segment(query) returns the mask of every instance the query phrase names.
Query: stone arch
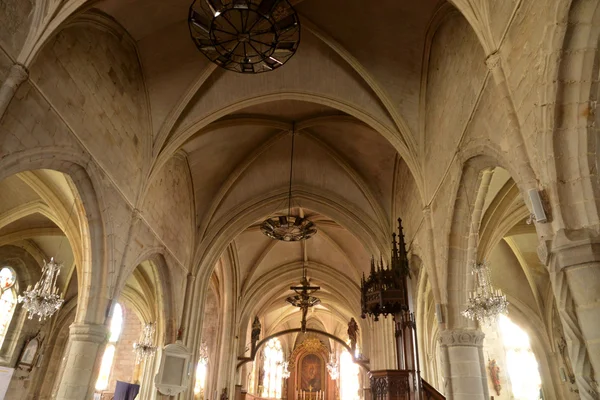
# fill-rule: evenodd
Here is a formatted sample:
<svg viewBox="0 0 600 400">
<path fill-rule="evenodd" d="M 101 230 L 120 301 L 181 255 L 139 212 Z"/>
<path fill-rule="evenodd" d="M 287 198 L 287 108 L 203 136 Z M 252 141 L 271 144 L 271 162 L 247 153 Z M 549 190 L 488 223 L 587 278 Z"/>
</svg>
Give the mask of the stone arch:
<svg viewBox="0 0 600 400">
<path fill-rule="evenodd" d="M 600 179 L 598 173 L 600 165 L 600 142 L 597 125 L 600 121 L 600 117 L 596 111 L 597 103 L 600 97 L 600 86 L 598 80 L 600 73 L 600 52 L 598 48 L 600 37 L 600 7 L 597 2 L 588 2 L 576 0 L 570 4 L 568 15 L 563 16 L 566 32 L 561 29 L 554 35 L 564 35 L 560 41 L 562 46 L 559 66 L 556 71 L 549 68 L 547 79 L 557 82 L 555 106 L 547 112 L 543 122 L 546 126 L 544 137 L 547 165 L 553 200 L 553 212 L 559 226 L 556 228 L 575 229 L 596 225 L 600 222 L 598 211 L 600 207 Z"/>
<path fill-rule="evenodd" d="M 106 321 L 108 300 L 111 294 L 111 284 L 109 276 L 114 273 L 114 266 L 108 261 L 113 259 L 112 252 L 112 244 L 105 239 L 112 236 L 112 225 L 106 222 L 105 216 L 101 210 L 107 209 L 102 189 L 102 177 L 88 158 L 80 154 L 70 152 L 64 149 L 52 147 L 40 147 L 7 155 L 0 163 L 0 180 L 17 173 L 30 170 L 45 169 L 55 170 L 68 176 L 73 182 L 77 190 L 75 194 L 79 204 L 76 208 L 79 220 L 82 225 L 81 234 L 82 258 L 77 272 L 79 293 L 83 296 L 77 303 L 77 313 L 76 322 L 81 322 L 102 324 Z M 77 244 L 72 242 L 73 247 Z"/>
<path fill-rule="evenodd" d="M 474 326 L 472 322 L 468 321 L 460 315 L 460 307 L 465 301 L 467 292 L 473 283 L 473 279 L 468 270 L 469 263 L 477 260 L 477 247 L 483 202 L 489 185 L 489 177 L 483 177 L 493 168 L 497 166 L 504 167 L 504 163 L 485 148 L 473 148 L 463 154 L 469 157 L 462 165 L 462 169 L 456 188 L 455 202 L 447 224 L 450 228 L 447 257 L 447 264 L 448 272 L 446 285 L 448 296 L 447 325 L 449 329 L 467 326 Z M 510 165 L 506 170 L 510 173 L 514 170 Z M 520 183 L 516 179 L 517 186 Z"/>
</svg>

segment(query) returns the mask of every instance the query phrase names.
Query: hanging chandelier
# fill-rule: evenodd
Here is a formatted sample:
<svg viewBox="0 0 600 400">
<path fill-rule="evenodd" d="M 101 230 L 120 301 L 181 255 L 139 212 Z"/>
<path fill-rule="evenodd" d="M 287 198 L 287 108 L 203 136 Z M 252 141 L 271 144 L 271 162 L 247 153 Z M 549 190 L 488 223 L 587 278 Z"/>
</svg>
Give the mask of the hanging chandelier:
<svg viewBox="0 0 600 400">
<path fill-rule="evenodd" d="M 153 343 L 153 339 L 155 331 L 155 323 L 147 323 L 144 327 L 139 342 L 134 342 L 133 347 L 136 354 L 136 364 L 138 364 L 143 360 L 153 355 L 156 351 L 156 347 Z"/>
<path fill-rule="evenodd" d="M 30 284 L 27 289 L 22 295 L 18 297 L 18 300 L 28 312 L 28 319 L 32 319 L 34 315 L 38 316 L 39 321 L 44 320 L 54 314 L 62 305 L 64 300 L 58 292 L 56 284 L 62 264 L 56 263 L 52 257 L 48 263 L 44 260 L 41 277 L 32 289 Z"/>
<path fill-rule="evenodd" d="M 508 310 L 508 302 L 505 295 L 498 289 L 494 289 L 491 284 L 491 275 L 488 263 L 487 261 L 473 263 L 471 275 L 475 275 L 475 279 L 476 285 L 475 290 L 469 293 L 469 300 L 467 308 L 462 313 L 462 315 L 473 320 L 477 320 L 481 323 L 491 324 L 501 314 L 506 314 Z"/>
<path fill-rule="evenodd" d="M 291 215 L 292 184 L 295 137 L 295 126 L 293 126 L 292 133 L 291 155 L 289 181 L 288 202 L 288 211 L 287 216 L 272 217 L 264 221 L 261 225 L 261 231 L 267 236 L 273 239 L 288 242 L 304 240 L 311 238 L 317 231 L 314 223 L 303 217 Z"/>
<path fill-rule="evenodd" d="M 298 15 L 288 0 L 195 0 L 190 6 L 188 20 L 190 34 L 197 48 L 212 62 L 223 68 L 234 72 L 255 74 L 274 70 L 286 63 L 295 53 L 298 47 L 300 38 L 300 25 Z"/>
<path fill-rule="evenodd" d="M 339 365 L 334 353 L 330 353 L 330 356 L 329 361 L 326 366 L 331 379 L 336 380 L 339 376 Z"/>
</svg>

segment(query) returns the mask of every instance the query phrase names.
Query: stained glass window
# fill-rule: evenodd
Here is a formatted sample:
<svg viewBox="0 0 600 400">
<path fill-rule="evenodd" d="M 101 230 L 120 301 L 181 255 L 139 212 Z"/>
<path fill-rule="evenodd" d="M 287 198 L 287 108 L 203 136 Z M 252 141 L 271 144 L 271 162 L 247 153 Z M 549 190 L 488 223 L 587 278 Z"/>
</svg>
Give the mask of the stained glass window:
<svg viewBox="0 0 600 400">
<path fill-rule="evenodd" d="M 264 351 L 264 367 L 263 390 L 262 397 L 269 398 L 281 398 L 283 378 L 282 379 L 283 365 L 283 352 L 281 344 L 278 338 L 273 338 L 266 343 Z"/>
<path fill-rule="evenodd" d="M 16 275 L 13 269 L 8 267 L 3 267 L 0 271 L 0 349 L 5 338 L 17 304 L 17 295 L 15 286 L 16 280 Z"/>
<path fill-rule="evenodd" d="M 102 358 L 99 376 L 95 388 L 99 391 L 106 390 L 108 387 L 110 375 L 112 370 L 112 366 L 114 359 L 115 349 L 115 345 L 119 338 L 123 327 L 123 314 L 122 307 L 116 303 L 113 313 L 110 326 L 109 343 L 108 343 Z"/>
<path fill-rule="evenodd" d="M 354 362 L 349 352 L 345 350 L 341 353 L 339 365 L 340 365 L 340 400 L 359 400 L 359 367 Z"/>
<path fill-rule="evenodd" d="M 540 399 L 541 378 L 539 373 L 538 364 L 534 354 L 531 349 L 529 337 L 525 331 L 511 321 L 508 317 L 501 315 L 499 319 L 499 325 L 506 354 L 506 362 L 512 390 L 513 399 L 518 400 L 536 400 Z"/>
</svg>

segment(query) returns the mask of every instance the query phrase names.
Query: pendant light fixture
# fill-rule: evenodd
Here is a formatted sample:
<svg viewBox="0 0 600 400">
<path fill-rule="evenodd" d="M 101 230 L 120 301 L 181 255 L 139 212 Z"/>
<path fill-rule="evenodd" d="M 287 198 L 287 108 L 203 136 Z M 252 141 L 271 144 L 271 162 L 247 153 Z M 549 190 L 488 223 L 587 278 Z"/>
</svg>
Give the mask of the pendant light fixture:
<svg viewBox="0 0 600 400">
<path fill-rule="evenodd" d="M 291 155 L 289 181 L 288 200 L 288 209 L 287 216 L 272 217 L 265 220 L 261 225 L 261 231 L 270 238 L 282 241 L 289 242 L 304 240 L 311 238 L 317 231 L 315 224 L 302 216 L 291 216 L 292 200 L 292 184 L 295 140 L 296 133 L 295 130 L 295 124 L 293 124 L 292 129 Z"/>
<path fill-rule="evenodd" d="M 54 260 L 53 256 L 48 263 L 44 260 L 40 279 L 33 287 L 29 286 L 18 298 L 18 302 L 23 304 L 23 308 L 27 310 L 28 314 L 28 319 L 32 319 L 35 315 L 40 321 L 45 320 L 50 317 L 61 308 L 64 302 L 63 294 L 60 294 L 57 285 L 58 277 L 63 264 Z M 75 205 L 76 199 L 74 199 L 65 226 L 68 227 Z M 61 240 L 57 252 L 58 253 L 67 234 Z"/>
<path fill-rule="evenodd" d="M 275 70 L 286 63 L 296 52 L 300 39 L 300 24 L 298 15 L 288 0 L 195 0 L 189 8 L 188 24 L 191 37 L 197 48 L 212 62 L 227 70 L 247 74 L 253 74 Z"/>
</svg>

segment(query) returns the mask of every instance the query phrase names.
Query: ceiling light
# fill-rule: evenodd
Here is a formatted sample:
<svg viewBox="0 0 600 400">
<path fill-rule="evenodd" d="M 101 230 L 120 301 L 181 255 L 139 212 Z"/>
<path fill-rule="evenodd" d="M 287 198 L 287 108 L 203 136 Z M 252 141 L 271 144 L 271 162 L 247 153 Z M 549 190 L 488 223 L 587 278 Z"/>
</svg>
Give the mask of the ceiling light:
<svg viewBox="0 0 600 400">
<path fill-rule="evenodd" d="M 291 215 L 292 182 L 294 153 L 295 135 L 295 131 L 293 128 L 292 135 L 289 187 L 288 194 L 288 211 L 287 216 L 279 216 L 266 219 L 261 225 L 261 231 L 267 236 L 273 239 L 289 242 L 304 240 L 311 238 L 317 231 L 314 223 L 303 217 Z"/>
<path fill-rule="evenodd" d="M 214 63 L 228 70 L 241 73 L 259 73 L 273 70 L 286 63 L 296 52 L 300 38 L 300 25 L 298 15 L 288 0 L 196 0 L 191 4 L 188 16 L 188 24 L 191 36 L 197 48 Z"/>
</svg>

